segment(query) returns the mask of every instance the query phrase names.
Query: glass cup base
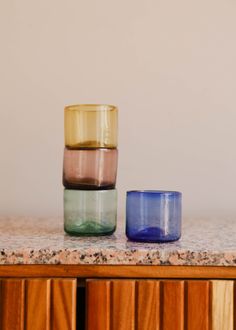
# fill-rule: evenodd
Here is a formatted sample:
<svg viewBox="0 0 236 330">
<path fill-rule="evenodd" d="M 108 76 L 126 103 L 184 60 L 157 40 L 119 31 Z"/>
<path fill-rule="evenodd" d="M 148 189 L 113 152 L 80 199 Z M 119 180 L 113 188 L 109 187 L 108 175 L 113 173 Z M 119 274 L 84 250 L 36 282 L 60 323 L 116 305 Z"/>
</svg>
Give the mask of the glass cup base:
<svg viewBox="0 0 236 330">
<path fill-rule="evenodd" d="M 91 222 L 87 222 L 80 226 L 70 226 L 70 228 L 67 228 L 65 225 L 64 228 L 65 232 L 70 235 L 77 236 L 100 236 L 111 235 L 115 232 L 116 228 L 117 227 L 114 227 L 98 225 L 96 222 L 90 221 Z"/>
<path fill-rule="evenodd" d="M 126 232 L 126 234 L 129 240 L 139 242 L 158 243 L 162 243 L 176 241 L 180 239 L 180 236 L 175 235 L 171 234 L 164 234 L 163 230 L 157 227 L 149 227 L 132 233 Z"/>
<path fill-rule="evenodd" d="M 91 184 L 88 184 L 89 180 L 89 179 L 87 179 L 85 184 L 81 183 L 73 183 L 69 182 L 64 179 L 63 180 L 63 184 L 66 189 L 75 190 L 106 190 L 113 189 L 115 188 L 115 184 L 108 183 L 104 182 L 100 185 L 97 183 L 91 180 L 90 180 Z"/>
</svg>

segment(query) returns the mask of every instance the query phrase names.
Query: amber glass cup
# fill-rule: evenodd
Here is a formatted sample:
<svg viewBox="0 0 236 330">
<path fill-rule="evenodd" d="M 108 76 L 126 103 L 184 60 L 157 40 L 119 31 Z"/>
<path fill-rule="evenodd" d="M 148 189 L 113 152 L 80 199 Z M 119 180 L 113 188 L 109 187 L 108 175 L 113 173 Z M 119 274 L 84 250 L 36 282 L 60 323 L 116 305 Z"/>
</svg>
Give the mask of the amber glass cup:
<svg viewBox="0 0 236 330">
<path fill-rule="evenodd" d="M 65 127 L 65 146 L 70 149 L 93 148 L 117 148 L 117 130 L 118 110 L 115 106 L 109 105 L 98 105 L 94 104 L 90 105 L 88 104 L 86 105 L 73 105 L 65 107 L 64 119 Z"/>
<path fill-rule="evenodd" d="M 96 190 L 105 189 L 114 189 L 116 182 L 117 169 L 118 155 L 118 149 L 87 149 L 71 150 L 65 147 L 64 152 L 63 175 L 63 183 L 66 189 L 72 189 Z"/>
</svg>

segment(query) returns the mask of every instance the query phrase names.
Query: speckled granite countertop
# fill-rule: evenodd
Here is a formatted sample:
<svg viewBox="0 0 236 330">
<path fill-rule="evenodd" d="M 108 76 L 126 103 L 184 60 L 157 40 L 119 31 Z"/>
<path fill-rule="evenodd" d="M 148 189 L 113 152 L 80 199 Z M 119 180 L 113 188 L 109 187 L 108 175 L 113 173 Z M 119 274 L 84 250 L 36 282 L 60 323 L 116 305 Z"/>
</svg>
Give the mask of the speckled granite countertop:
<svg viewBox="0 0 236 330">
<path fill-rule="evenodd" d="M 5 217 L 0 217 L 0 264 L 86 264 L 133 265 L 137 264 L 150 265 L 185 265 L 236 266 L 236 220 L 232 219 L 218 220 L 211 219 L 205 220 L 184 220 L 182 239 L 177 242 L 161 244 L 149 244 L 128 242 L 122 229 L 123 225 L 119 223 L 117 231 L 112 236 L 104 237 L 83 238 L 71 237 L 64 233 L 62 219 L 19 218 Z"/>
</svg>

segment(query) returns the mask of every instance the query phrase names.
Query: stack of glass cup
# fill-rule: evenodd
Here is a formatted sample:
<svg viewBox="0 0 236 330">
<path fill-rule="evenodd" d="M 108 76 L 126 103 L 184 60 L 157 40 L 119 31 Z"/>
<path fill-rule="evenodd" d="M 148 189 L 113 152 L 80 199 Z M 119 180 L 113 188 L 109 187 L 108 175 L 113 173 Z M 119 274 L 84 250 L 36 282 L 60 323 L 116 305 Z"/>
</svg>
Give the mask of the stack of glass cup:
<svg viewBox="0 0 236 330">
<path fill-rule="evenodd" d="M 110 235 L 116 230 L 117 206 L 117 192 L 115 188 L 116 181 L 118 157 L 117 142 L 117 134 L 118 110 L 115 106 L 107 105 L 72 105 L 65 108 L 64 120 L 65 128 L 65 143 L 63 169 L 64 201 L 64 229 L 68 234 L 82 236 Z"/>
</svg>

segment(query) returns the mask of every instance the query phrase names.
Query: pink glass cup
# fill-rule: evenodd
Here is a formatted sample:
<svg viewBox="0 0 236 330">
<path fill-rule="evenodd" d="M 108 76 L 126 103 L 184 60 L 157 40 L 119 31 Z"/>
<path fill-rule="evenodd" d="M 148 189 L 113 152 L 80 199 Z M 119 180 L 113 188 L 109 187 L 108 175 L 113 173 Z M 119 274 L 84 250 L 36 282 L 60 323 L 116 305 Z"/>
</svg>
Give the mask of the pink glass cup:
<svg viewBox="0 0 236 330">
<path fill-rule="evenodd" d="M 114 189 L 116 182 L 117 169 L 118 157 L 118 149 L 80 149 L 74 150 L 65 148 L 64 151 L 63 178 L 63 185 L 68 189 L 82 189 L 86 190 L 103 189 Z"/>
</svg>

